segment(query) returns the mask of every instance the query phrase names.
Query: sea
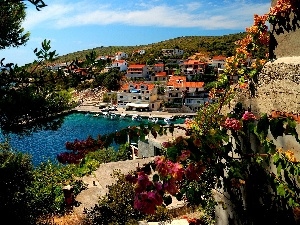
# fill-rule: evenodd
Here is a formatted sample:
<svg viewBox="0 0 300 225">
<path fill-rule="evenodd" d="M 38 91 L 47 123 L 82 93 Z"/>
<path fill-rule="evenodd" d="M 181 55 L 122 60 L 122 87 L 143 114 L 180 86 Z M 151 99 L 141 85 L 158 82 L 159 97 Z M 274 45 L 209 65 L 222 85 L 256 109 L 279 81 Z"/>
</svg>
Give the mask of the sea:
<svg viewBox="0 0 300 225">
<path fill-rule="evenodd" d="M 32 158 L 33 165 L 37 166 L 41 163 L 49 160 L 55 163 L 58 163 L 56 159 L 57 154 L 67 151 L 65 147 L 66 142 L 72 142 L 75 140 L 85 140 L 89 136 L 96 138 L 101 135 L 112 133 L 130 126 L 137 126 L 142 123 L 147 124 L 149 119 L 144 118 L 140 121 L 135 121 L 130 117 L 121 118 L 117 117 L 114 119 L 106 118 L 101 115 L 90 113 L 75 112 L 75 113 L 66 114 L 60 118 L 60 125 L 55 128 L 47 128 L 39 129 L 27 132 L 17 133 L 10 132 L 4 134 L 0 129 L 0 142 L 7 140 L 12 148 L 12 149 L 30 154 Z M 184 119 L 179 118 L 174 121 L 174 123 L 179 124 L 183 123 Z"/>
</svg>

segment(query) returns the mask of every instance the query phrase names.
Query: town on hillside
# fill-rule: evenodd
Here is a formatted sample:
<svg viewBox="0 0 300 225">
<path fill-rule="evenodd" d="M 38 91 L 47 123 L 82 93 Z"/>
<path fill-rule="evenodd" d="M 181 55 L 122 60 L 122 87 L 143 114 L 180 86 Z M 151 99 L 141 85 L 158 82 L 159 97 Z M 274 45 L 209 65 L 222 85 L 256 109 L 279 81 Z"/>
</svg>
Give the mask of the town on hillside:
<svg viewBox="0 0 300 225">
<path fill-rule="evenodd" d="M 111 56 L 96 56 L 93 65 L 94 69 L 79 66 L 77 62 L 67 63 L 69 62 L 55 64 L 47 67 L 49 70 L 56 71 L 60 70 L 64 72 L 66 76 L 70 76 L 74 75 L 79 76 L 84 80 L 91 80 L 95 79 L 94 72 L 97 66 L 102 65 L 100 73 L 108 73 L 111 71 L 117 71 L 123 77 L 117 82 L 120 82 L 118 90 L 114 90 L 99 88 L 95 88 L 89 92 L 85 91 L 81 93 L 75 92 L 78 102 L 92 105 L 96 105 L 100 107 L 111 106 L 126 110 L 147 111 L 162 111 L 182 113 L 193 113 L 198 111 L 200 106 L 207 102 L 214 101 L 214 99 L 209 98 L 209 90 L 214 87 L 214 83 L 218 77 L 223 71 L 225 66 L 226 56 L 218 55 L 211 57 L 204 53 L 196 53 L 183 60 L 184 51 L 176 48 L 174 49 L 161 49 L 161 55 L 152 65 L 135 63 L 129 63 L 128 59 L 129 55 L 124 52 L 117 52 Z M 228 76 L 228 80 L 231 84 L 238 83 L 239 75 Z M 142 49 L 136 50 L 131 55 L 143 55 L 147 51 Z M 250 65 L 251 59 L 246 64 Z M 105 102 L 110 104 L 103 104 Z"/>
</svg>

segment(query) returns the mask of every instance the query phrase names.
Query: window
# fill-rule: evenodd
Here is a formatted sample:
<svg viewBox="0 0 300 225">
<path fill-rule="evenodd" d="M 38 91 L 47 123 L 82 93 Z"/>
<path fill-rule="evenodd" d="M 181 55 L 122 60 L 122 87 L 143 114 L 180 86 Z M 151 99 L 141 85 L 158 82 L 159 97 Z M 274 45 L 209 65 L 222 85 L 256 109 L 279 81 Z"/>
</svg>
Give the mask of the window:
<svg viewBox="0 0 300 225">
<path fill-rule="evenodd" d="M 138 99 L 141 99 L 141 96 L 138 96 Z"/>
<path fill-rule="evenodd" d="M 133 97 L 133 99 L 136 99 L 136 97 Z"/>
</svg>

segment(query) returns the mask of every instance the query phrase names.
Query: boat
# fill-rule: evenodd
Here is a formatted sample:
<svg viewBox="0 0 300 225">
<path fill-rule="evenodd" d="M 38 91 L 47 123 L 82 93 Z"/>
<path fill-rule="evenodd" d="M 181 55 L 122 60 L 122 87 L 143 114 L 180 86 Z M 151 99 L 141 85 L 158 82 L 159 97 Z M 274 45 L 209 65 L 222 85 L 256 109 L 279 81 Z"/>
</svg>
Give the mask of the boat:
<svg viewBox="0 0 300 225">
<path fill-rule="evenodd" d="M 109 116 L 110 119 L 116 119 L 117 115 L 114 113 L 110 113 Z"/>
<path fill-rule="evenodd" d="M 120 116 L 120 119 L 125 119 L 127 114 L 126 113 L 122 113 Z"/>
<path fill-rule="evenodd" d="M 141 121 L 142 119 L 139 115 L 135 114 L 133 115 L 132 116 L 132 120 L 137 121 Z"/>
<path fill-rule="evenodd" d="M 166 117 L 165 119 L 164 117 L 164 121 L 166 124 L 170 124 L 173 122 L 171 121 L 175 119 L 172 117 Z"/>
<path fill-rule="evenodd" d="M 97 113 L 92 116 L 94 117 L 98 117 L 100 114 Z"/>
<path fill-rule="evenodd" d="M 149 122 L 153 123 L 157 123 L 158 122 L 158 118 L 157 117 L 153 117 L 151 115 L 148 119 Z"/>
<path fill-rule="evenodd" d="M 107 112 L 102 112 L 104 118 L 108 118 L 109 117 L 109 113 Z"/>
</svg>

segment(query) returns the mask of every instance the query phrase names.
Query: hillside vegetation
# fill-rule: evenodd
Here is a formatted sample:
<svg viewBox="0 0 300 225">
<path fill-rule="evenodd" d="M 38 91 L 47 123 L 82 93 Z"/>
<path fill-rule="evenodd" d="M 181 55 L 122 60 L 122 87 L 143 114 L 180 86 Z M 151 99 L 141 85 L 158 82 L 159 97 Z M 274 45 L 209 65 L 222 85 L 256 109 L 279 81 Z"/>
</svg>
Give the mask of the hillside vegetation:
<svg viewBox="0 0 300 225">
<path fill-rule="evenodd" d="M 66 55 L 61 56 L 57 58 L 56 62 L 66 62 L 71 61 L 75 59 L 79 60 L 83 60 L 87 59 L 84 57 L 92 51 L 95 51 L 97 56 L 101 56 L 112 55 L 119 51 L 125 52 L 131 57 L 134 50 L 145 49 L 146 53 L 142 56 L 136 55 L 128 60 L 133 61 L 141 63 L 145 63 L 149 60 L 161 57 L 161 49 L 168 48 L 178 48 L 184 50 L 184 54 L 183 58 L 186 58 L 191 55 L 197 52 L 207 52 L 209 56 L 218 55 L 222 55 L 229 56 L 233 55 L 235 47 L 235 41 L 241 39 L 245 36 L 245 32 L 233 34 L 220 36 L 190 36 L 180 37 L 146 45 L 126 46 L 110 46 L 106 47 L 102 46 L 96 48 L 74 52 Z"/>
</svg>

